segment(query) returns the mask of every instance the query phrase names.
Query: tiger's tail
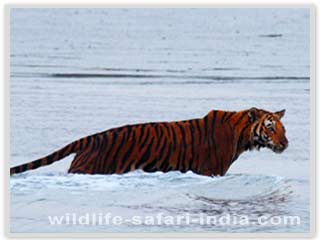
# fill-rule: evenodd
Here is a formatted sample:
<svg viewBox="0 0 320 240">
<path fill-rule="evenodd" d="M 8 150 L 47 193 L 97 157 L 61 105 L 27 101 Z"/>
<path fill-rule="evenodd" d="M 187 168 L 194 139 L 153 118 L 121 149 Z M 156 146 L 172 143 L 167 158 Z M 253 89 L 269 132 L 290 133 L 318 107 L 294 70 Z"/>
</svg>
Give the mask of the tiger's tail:
<svg viewBox="0 0 320 240">
<path fill-rule="evenodd" d="M 62 159 L 71 154 L 74 153 L 78 152 L 81 148 L 82 143 L 84 139 L 80 139 L 78 140 L 73 142 L 60 149 L 45 157 L 23 164 L 10 168 L 10 175 L 11 175 L 23 172 L 34 169 L 36 169 L 43 166 L 49 165 L 57 161 Z"/>
</svg>

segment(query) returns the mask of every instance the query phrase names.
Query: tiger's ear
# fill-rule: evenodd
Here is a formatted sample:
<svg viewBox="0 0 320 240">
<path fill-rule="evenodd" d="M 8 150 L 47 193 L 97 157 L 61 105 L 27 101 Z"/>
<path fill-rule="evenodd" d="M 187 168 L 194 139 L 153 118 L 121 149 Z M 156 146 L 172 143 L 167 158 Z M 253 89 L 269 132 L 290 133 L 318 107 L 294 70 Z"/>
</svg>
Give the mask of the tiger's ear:
<svg viewBox="0 0 320 240">
<path fill-rule="evenodd" d="M 286 110 L 284 108 L 283 110 L 275 112 L 274 114 L 280 119 L 284 116 Z"/>
<path fill-rule="evenodd" d="M 259 117 L 259 110 L 257 108 L 253 107 L 249 109 L 248 114 L 250 121 L 251 122 L 252 122 L 256 121 Z"/>
</svg>

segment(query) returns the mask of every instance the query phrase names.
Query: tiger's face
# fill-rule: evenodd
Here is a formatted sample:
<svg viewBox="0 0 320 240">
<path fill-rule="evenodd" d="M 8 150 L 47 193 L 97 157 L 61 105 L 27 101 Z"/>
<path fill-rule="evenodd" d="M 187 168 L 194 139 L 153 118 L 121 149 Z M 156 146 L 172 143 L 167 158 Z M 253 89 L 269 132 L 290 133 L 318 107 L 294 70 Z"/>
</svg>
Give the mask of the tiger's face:
<svg viewBox="0 0 320 240">
<path fill-rule="evenodd" d="M 253 143 L 254 147 L 258 149 L 261 147 L 266 147 L 270 149 L 276 153 L 282 153 L 288 146 L 288 141 L 285 135 L 286 131 L 280 119 L 284 116 L 285 110 L 273 113 L 269 112 L 264 112 L 260 118 L 256 121 L 252 129 L 253 129 L 252 135 L 253 137 Z"/>
</svg>

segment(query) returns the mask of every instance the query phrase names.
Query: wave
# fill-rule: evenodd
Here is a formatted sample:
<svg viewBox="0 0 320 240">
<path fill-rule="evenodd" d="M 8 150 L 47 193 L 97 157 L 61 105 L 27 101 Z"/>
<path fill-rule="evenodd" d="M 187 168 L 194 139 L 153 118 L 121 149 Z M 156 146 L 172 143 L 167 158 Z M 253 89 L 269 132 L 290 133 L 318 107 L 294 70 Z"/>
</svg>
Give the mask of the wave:
<svg viewBox="0 0 320 240">
<path fill-rule="evenodd" d="M 165 195 L 167 190 L 171 192 L 182 193 L 187 197 L 205 202 L 218 202 L 222 200 L 239 201 L 266 198 L 275 195 L 281 195 L 286 196 L 290 195 L 289 187 L 290 185 L 290 179 L 276 176 L 255 175 L 241 174 L 228 174 L 223 177 L 208 177 L 195 174 L 190 171 L 185 174 L 176 171 L 165 173 L 160 172 L 150 173 L 146 173 L 140 170 L 121 175 L 116 174 L 108 175 L 90 175 L 57 173 L 24 173 L 10 177 L 10 188 L 13 194 L 23 191 L 33 191 L 55 189 L 60 189 L 76 191 L 81 191 L 91 189 L 94 191 L 113 191 L 124 192 L 142 190 L 146 190 L 153 194 Z"/>
<path fill-rule="evenodd" d="M 206 80 L 221 81 L 258 80 L 310 80 L 309 76 L 274 76 L 234 76 L 212 75 L 188 75 L 166 74 L 155 74 L 117 73 L 103 73 L 97 72 L 99 73 L 86 72 L 78 73 L 80 72 L 58 73 L 27 73 L 13 72 L 10 77 L 20 77 L 29 78 L 27 77 L 35 78 L 33 77 L 42 78 L 73 78 L 77 79 L 82 78 L 88 79 L 93 78 L 102 78 L 106 79 L 110 78 L 115 79 L 128 79 L 126 78 L 135 79 L 135 78 L 142 79 L 185 79 Z"/>
</svg>

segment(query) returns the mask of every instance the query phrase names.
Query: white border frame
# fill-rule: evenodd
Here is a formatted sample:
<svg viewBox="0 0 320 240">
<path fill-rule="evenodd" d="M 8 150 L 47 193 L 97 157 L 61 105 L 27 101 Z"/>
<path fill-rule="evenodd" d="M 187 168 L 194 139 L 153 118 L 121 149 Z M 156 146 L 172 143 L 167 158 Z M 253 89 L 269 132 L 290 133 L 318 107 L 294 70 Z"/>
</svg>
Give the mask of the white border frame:
<svg viewBox="0 0 320 240">
<path fill-rule="evenodd" d="M 4 65 L 5 73 L 4 105 L 8 110 L 8 114 L 4 120 L 6 145 L 4 148 L 4 155 L 6 159 L 10 159 L 10 9 L 13 8 L 120 8 L 207 8 L 308 8 L 310 11 L 310 139 L 310 228 L 310 232 L 304 233 L 215 233 L 206 232 L 208 233 L 10 233 L 10 176 L 9 172 L 10 166 L 9 161 L 5 161 L 4 174 L 5 177 L 4 186 L 8 196 L 5 200 L 5 211 L 4 222 L 7 226 L 6 232 L 6 236 L 11 238 L 20 237 L 35 238 L 33 237 L 68 238 L 72 237 L 83 238 L 93 237 L 128 238 L 196 238 L 221 237 L 225 238 L 236 237 L 284 237 L 288 238 L 305 237 L 315 237 L 315 219 L 316 205 L 315 207 L 316 197 L 315 185 L 316 179 L 316 121 L 316 84 L 315 80 L 316 74 L 316 23 L 315 18 L 316 10 L 315 5 L 311 4 L 145 4 L 141 3 L 129 4 L 47 4 L 6 4 L 4 7 L 4 29 L 5 37 L 4 41 L 5 57 Z"/>
</svg>

